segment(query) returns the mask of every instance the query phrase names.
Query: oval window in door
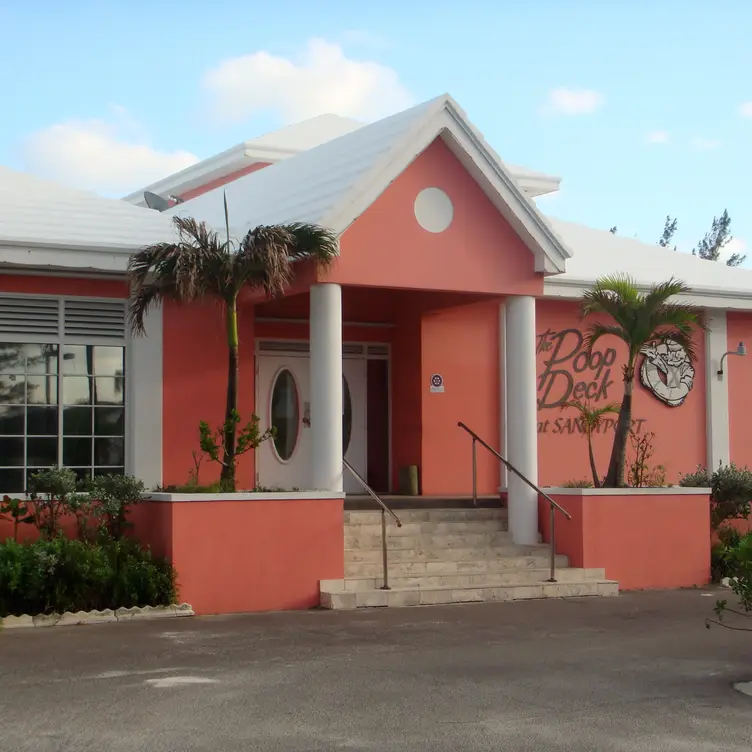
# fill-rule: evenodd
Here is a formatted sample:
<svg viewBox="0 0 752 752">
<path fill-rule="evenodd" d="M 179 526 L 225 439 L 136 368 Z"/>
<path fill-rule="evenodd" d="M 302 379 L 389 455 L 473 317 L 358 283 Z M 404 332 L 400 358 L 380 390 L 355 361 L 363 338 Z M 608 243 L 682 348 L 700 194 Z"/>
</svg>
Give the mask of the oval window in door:
<svg viewBox="0 0 752 752">
<path fill-rule="evenodd" d="M 351 439 L 352 427 L 352 400 L 348 382 L 343 375 L 343 455 L 347 453 Z"/>
<path fill-rule="evenodd" d="M 271 399 L 270 424 L 277 429 L 273 441 L 276 452 L 280 460 L 289 461 L 293 454 L 298 440 L 300 411 L 297 386 L 291 371 L 282 368 L 276 376 L 272 390 Z"/>
</svg>

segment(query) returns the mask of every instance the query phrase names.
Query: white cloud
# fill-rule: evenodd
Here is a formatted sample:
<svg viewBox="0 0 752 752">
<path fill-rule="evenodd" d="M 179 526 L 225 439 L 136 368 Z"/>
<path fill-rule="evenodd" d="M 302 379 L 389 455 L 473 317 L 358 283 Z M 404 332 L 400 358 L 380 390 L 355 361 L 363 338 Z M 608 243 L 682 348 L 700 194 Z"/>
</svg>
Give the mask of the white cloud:
<svg viewBox="0 0 752 752">
<path fill-rule="evenodd" d="M 34 173 L 79 188 L 96 191 L 108 195 L 122 195 L 192 165 L 199 160 L 195 155 L 185 151 L 161 152 L 148 145 L 139 126 L 122 107 L 115 105 L 111 108 L 112 117 L 108 120 L 68 121 L 50 126 L 29 135 L 21 145 L 21 155 L 25 168 Z"/>
<path fill-rule="evenodd" d="M 739 110 L 740 116 L 748 118 L 752 118 L 752 101 L 748 101 L 739 106 Z"/>
<path fill-rule="evenodd" d="M 670 133 L 664 130 L 655 130 L 647 134 L 645 138 L 646 143 L 651 144 L 663 144 L 667 143 L 670 139 Z"/>
<path fill-rule="evenodd" d="M 588 114 L 596 111 L 604 104 L 604 96 L 598 91 L 587 89 L 573 89 L 565 87 L 560 87 L 549 92 L 547 99 L 542 109 L 544 114 L 561 114 L 565 115 Z"/>
<path fill-rule="evenodd" d="M 203 87 L 208 94 L 213 112 L 221 120 L 240 122 L 258 111 L 273 111 L 289 124 L 321 114 L 331 113 L 363 120 L 374 120 L 405 108 L 411 104 L 411 97 L 394 70 L 377 62 L 347 58 L 341 46 L 321 39 L 310 39 L 300 59 L 290 59 L 262 51 L 225 60 L 204 75 Z"/>
<path fill-rule="evenodd" d="M 703 151 L 718 149 L 722 144 L 721 140 L 701 137 L 693 137 L 690 142 L 692 147 L 698 150 Z"/>
</svg>

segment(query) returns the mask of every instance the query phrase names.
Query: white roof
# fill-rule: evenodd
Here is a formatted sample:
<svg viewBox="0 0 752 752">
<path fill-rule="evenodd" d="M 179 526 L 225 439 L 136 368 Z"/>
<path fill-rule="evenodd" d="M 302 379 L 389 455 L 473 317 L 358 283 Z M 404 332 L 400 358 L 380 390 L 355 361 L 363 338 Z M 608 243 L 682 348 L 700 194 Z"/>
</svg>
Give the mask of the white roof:
<svg viewBox="0 0 752 752">
<path fill-rule="evenodd" d="M 66 256 L 60 249 L 116 254 L 132 252 L 145 245 L 174 237 L 170 217 L 152 210 L 136 207 L 116 199 L 107 199 L 90 192 L 68 188 L 47 180 L 0 166 L 0 244 L 3 262 L 23 261 L 29 254 L 29 249 L 55 249 L 56 256 L 63 260 Z"/>
<path fill-rule="evenodd" d="M 546 279 L 545 290 L 547 295 L 576 298 L 599 277 L 619 272 L 630 274 L 642 288 L 675 276 L 692 288 L 693 294 L 689 297 L 695 302 L 706 306 L 739 307 L 752 307 L 752 270 L 743 268 L 731 268 L 720 262 L 704 260 L 688 254 L 586 226 L 554 218 L 546 217 L 554 231 L 573 252 L 573 256 L 567 261 L 565 273 Z M 725 298 L 750 298 L 749 305 L 729 306 Z"/>
<path fill-rule="evenodd" d="M 145 206 L 143 191 L 149 191 L 161 196 L 179 195 L 256 163 L 274 163 L 363 127 L 362 122 L 332 114 L 324 114 L 265 134 L 257 138 L 245 141 L 209 158 L 153 183 L 126 196 L 123 200 L 136 205 Z"/>
<path fill-rule="evenodd" d="M 324 114 L 241 143 L 134 192 L 122 199 L 137 206 L 145 206 L 144 191 L 149 191 L 166 198 L 171 195 L 180 195 L 205 185 L 214 180 L 229 176 L 254 164 L 273 164 L 367 126 L 362 122 L 332 114 Z M 561 179 L 556 177 L 522 167 L 505 163 L 505 168 L 517 179 L 525 193 L 531 196 L 545 195 L 559 190 Z"/>
<path fill-rule="evenodd" d="M 477 180 L 535 255 L 538 271 L 553 272 L 562 271 L 569 253 L 553 234 L 531 200 L 526 195 L 450 96 L 442 96 L 357 130 L 243 177 L 172 208 L 169 213 L 195 217 L 218 229 L 224 227 L 224 197 L 226 193 L 231 232 L 237 238 L 256 225 L 307 222 L 319 224 L 341 234 L 433 140 L 441 136 Z"/>
</svg>

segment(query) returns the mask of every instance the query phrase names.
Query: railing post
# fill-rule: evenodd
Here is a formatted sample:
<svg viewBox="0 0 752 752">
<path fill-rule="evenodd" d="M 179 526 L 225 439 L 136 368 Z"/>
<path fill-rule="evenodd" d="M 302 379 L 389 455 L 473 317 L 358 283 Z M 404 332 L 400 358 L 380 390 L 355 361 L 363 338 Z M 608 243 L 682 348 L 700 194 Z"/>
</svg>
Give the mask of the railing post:
<svg viewBox="0 0 752 752">
<path fill-rule="evenodd" d="M 386 512 L 382 508 L 381 513 L 382 539 L 383 569 L 383 585 L 381 589 L 386 590 L 390 590 L 388 579 L 388 563 L 387 540 Z"/>
<path fill-rule="evenodd" d="M 549 582 L 557 582 L 556 577 L 556 533 L 555 529 L 556 521 L 556 516 L 554 504 L 550 504 L 550 542 L 551 548 L 550 571 L 550 577 Z"/>
<path fill-rule="evenodd" d="M 473 436 L 472 443 L 472 478 L 473 500 L 474 506 L 477 506 L 477 441 Z"/>
</svg>

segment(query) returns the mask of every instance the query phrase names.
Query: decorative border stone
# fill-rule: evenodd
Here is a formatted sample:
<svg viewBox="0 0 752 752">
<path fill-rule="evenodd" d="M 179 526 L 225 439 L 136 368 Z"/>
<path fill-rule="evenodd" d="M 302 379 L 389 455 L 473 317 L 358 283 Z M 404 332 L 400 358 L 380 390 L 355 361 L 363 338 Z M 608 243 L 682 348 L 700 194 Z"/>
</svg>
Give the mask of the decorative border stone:
<svg viewBox="0 0 752 752">
<path fill-rule="evenodd" d="M 84 611 L 34 615 L 8 616 L 0 619 L 0 629 L 83 625 L 136 620 L 147 620 L 193 616 L 194 612 L 190 604 L 184 603 L 167 606 L 120 608 L 114 611 L 110 609 L 100 611 L 94 610 L 88 612 Z"/>
</svg>

